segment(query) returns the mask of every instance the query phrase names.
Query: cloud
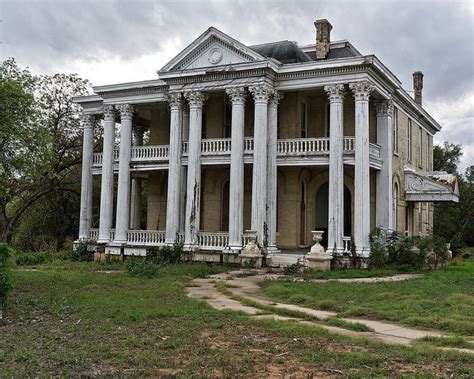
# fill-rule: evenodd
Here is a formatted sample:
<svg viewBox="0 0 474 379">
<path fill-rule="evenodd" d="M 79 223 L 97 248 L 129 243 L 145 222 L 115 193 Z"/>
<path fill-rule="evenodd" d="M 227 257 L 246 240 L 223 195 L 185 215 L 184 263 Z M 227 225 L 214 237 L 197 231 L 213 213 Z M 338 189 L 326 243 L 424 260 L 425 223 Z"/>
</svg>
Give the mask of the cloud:
<svg viewBox="0 0 474 379">
<path fill-rule="evenodd" d="M 210 26 L 215 26 L 245 44 L 255 44 L 286 39 L 296 41 L 302 44 L 313 43 L 315 38 L 314 19 L 326 18 L 333 24 L 332 39 L 348 39 L 364 54 L 375 54 L 398 76 L 407 90 L 411 90 L 412 71 L 422 70 L 425 75 L 423 98 L 427 108 L 445 125 L 437 140 L 464 141 L 465 159 L 472 159 L 473 144 L 464 137 L 473 134 L 472 108 L 464 112 L 465 99 L 471 99 L 474 82 L 474 8 L 471 1 L 416 0 L 368 0 L 356 1 L 315 0 L 241 1 L 213 0 L 209 1 L 103 0 L 1 0 L 0 6 L 1 21 L 0 26 L 0 56 L 14 56 L 21 65 L 28 66 L 36 73 L 75 72 L 89 79 L 96 85 L 156 78 L 156 70 L 160 68 Z"/>
</svg>

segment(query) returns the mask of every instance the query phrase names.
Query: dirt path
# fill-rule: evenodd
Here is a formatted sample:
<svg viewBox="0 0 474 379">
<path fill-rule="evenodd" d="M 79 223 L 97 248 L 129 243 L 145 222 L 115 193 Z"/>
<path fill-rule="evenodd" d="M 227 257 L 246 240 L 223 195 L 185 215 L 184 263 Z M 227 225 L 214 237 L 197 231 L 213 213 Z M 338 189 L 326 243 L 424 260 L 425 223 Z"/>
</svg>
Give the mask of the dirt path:
<svg viewBox="0 0 474 379">
<path fill-rule="evenodd" d="M 250 273 L 238 271 L 215 275 L 208 278 L 193 280 L 192 286 L 187 288 L 188 296 L 206 301 L 215 308 L 221 310 L 227 309 L 242 312 L 259 319 L 266 318 L 281 320 L 292 320 L 303 324 L 321 327 L 331 332 L 352 336 L 362 337 L 382 341 L 393 344 L 409 345 L 421 338 L 429 336 L 438 337 L 445 337 L 449 335 L 436 332 L 413 329 L 394 324 L 379 321 L 355 318 L 342 318 L 345 322 L 363 324 L 374 330 L 369 332 L 361 332 L 327 325 L 319 322 L 338 315 L 334 312 L 312 309 L 291 304 L 279 303 L 270 298 L 263 296 L 260 292 L 260 283 L 264 280 L 281 278 L 281 275 L 267 274 L 262 270 L 254 270 Z M 405 280 L 419 277 L 415 275 L 399 275 L 395 277 L 377 278 L 343 279 L 338 281 L 351 282 L 372 282 Z M 218 282 L 226 283 L 225 291 L 220 290 L 215 287 Z M 474 353 L 474 350 L 451 348 L 441 348 L 452 350 Z M 283 312 L 296 315 L 288 316 L 281 316 Z M 312 318 L 311 322 L 304 318 Z"/>
</svg>

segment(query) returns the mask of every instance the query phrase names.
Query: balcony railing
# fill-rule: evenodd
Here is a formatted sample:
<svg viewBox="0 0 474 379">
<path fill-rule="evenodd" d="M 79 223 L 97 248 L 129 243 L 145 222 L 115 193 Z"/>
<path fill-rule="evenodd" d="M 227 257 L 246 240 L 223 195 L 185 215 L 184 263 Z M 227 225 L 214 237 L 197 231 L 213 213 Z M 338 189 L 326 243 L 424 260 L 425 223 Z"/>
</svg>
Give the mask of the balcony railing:
<svg viewBox="0 0 474 379">
<path fill-rule="evenodd" d="M 277 149 L 278 155 L 296 155 L 321 154 L 325 154 L 329 153 L 329 138 L 302 138 L 298 139 L 281 139 L 277 141 Z"/>
<path fill-rule="evenodd" d="M 169 155 L 169 145 L 156 145 L 154 146 L 136 146 L 132 147 L 131 156 L 131 161 L 152 161 L 167 160 Z"/>
<path fill-rule="evenodd" d="M 329 138 L 296 138 L 294 139 L 279 139 L 277 142 L 277 153 L 279 157 L 288 157 L 309 156 L 328 155 L 330 151 L 330 142 Z M 152 162 L 167 161 L 169 156 L 169 145 L 153 145 L 151 146 L 133 146 L 131 152 L 131 162 Z M 231 138 L 218 138 L 216 139 L 206 139 L 201 141 L 201 154 L 204 156 L 217 156 L 230 155 L 231 151 Z M 343 149 L 344 153 L 353 153 L 355 146 L 355 137 L 343 137 Z M 252 154 L 254 149 L 254 141 L 252 137 L 246 137 L 244 140 L 244 154 Z M 369 148 L 370 157 L 380 159 L 380 146 L 376 144 L 370 143 Z M 101 166 L 103 162 L 103 153 L 95 153 L 93 156 L 93 166 Z M 182 155 L 187 157 L 189 150 L 189 142 L 182 142 Z M 118 162 L 119 156 L 119 149 L 114 149 L 114 162 Z"/>
</svg>

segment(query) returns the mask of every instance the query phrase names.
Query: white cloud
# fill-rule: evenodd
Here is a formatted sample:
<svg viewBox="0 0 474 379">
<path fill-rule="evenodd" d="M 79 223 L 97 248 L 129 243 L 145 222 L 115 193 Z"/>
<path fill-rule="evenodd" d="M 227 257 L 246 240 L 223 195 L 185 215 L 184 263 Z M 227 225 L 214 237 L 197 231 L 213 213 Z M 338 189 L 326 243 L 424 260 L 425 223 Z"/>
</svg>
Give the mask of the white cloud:
<svg viewBox="0 0 474 379">
<path fill-rule="evenodd" d="M 445 141 L 462 145 L 464 154 L 461 163 L 461 172 L 467 167 L 474 164 L 474 91 L 464 95 L 460 96 L 456 98 L 444 99 L 440 97 L 432 101 L 424 99 L 425 106 L 428 111 L 443 127 L 441 131 L 435 135 L 435 143 L 442 143 Z"/>
</svg>

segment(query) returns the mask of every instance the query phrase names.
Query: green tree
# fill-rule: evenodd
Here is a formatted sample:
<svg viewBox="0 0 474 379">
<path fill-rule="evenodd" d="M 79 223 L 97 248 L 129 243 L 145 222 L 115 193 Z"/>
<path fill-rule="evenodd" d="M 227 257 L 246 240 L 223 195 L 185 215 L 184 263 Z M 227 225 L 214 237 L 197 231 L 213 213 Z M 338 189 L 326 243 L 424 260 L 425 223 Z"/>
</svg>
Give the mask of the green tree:
<svg viewBox="0 0 474 379">
<path fill-rule="evenodd" d="M 0 144 L 1 148 L 0 187 L 0 240 L 10 242 L 16 227 L 22 218 L 32 206 L 54 194 L 69 192 L 79 195 L 77 187 L 79 171 L 78 166 L 81 160 L 81 132 L 78 115 L 79 107 L 72 102 L 73 97 L 86 94 L 89 89 L 89 83 L 75 75 L 56 74 L 51 76 L 34 76 L 26 69 L 20 69 L 12 58 L 0 63 Z"/>
<path fill-rule="evenodd" d="M 12 287 L 8 262 L 12 252 L 11 248 L 7 244 L 0 242 L 0 326 L 3 322 L 3 311 L 5 307 L 6 302 L 8 293 Z"/>
<path fill-rule="evenodd" d="M 452 144 L 445 141 L 443 146 L 435 145 L 433 149 L 433 167 L 435 171 L 445 171 L 451 174 L 458 174 L 458 166 L 461 158 L 463 154 L 462 150 L 462 146 L 458 144 Z"/>
<path fill-rule="evenodd" d="M 434 148 L 433 163 L 435 171 L 445 171 L 457 175 L 459 188 L 459 203 L 455 204 L 449 203 L 436 203 L 434 214 L 434 234 L 443 238 L 451 243 L 453 250 L 457 250 L 461 247 L 469 245 L 474 245 L 474 229 L 473 225 L 474 219 L 474 166 L 469 167 L 464 174 L 458 173 L 458 165 L 463 154 L 461 145 L 456 145 L 445 142 L 442 146 L 436 145 Z"/>
</svg>

